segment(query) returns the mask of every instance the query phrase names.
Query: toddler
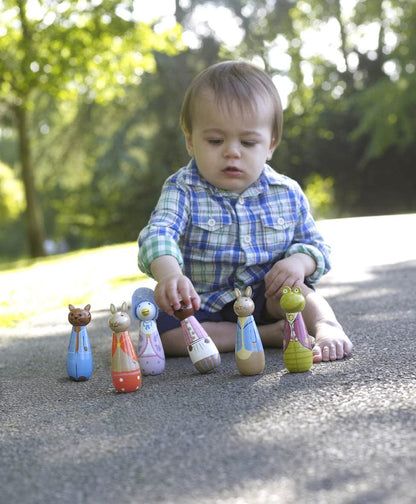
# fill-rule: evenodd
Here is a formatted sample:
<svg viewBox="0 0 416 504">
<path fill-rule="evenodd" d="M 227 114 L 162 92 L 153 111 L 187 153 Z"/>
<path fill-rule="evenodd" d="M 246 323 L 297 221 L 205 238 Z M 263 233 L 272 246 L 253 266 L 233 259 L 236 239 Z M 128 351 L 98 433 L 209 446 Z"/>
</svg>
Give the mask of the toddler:
<svg viewBox="0 0 416 504">
<path fill-rule="evenodd" d="M 159 201 L 147 225 L 139 234 L 139 268 L 156 280 L 155 300 L 161 310 L 157 323 L 166 355 L 187 355 L 180 322 L 173 317 L 173 312 L 181 307 L 181 302 L 196 309 L 195 315 L 221 351 L 233 351 L 235 343 L 237 319 L 232 307 L 235 300 L 234 287 L 243 291 L 251 285 L 256 308 L 254 315 L 264 346 L 282 346 L 284 318 L 279 302 L 283 286 L 300 286 L 306 298 L 306 307 L 302 313 L 309 333 L 315 337 L 314 362 L 341 359 L 351 353 L 352 344 L 340 325 L 327 301 L 315 291 L 313 286 L 330 268 L 328 247 L 317 230 L 305 196 L 296 181 L 278 173 L 266 164 L 281 140 L 283 116 L 279 95 L 270 77 L 254 65 L 241 61 L 227 61 L 211 66 L 196 77 L 186 92 L 181 113 L 181 123 L 190 159 L 190 163 L 168 178 L 163 187 Z"/>
</svg>

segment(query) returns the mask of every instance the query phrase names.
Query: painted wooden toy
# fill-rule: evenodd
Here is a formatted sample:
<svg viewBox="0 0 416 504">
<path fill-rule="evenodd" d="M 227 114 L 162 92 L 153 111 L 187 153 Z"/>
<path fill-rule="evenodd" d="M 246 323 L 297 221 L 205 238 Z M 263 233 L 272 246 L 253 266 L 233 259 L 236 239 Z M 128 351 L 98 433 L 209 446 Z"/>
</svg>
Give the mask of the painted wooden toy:
<svg viewBox="0 0 416 504">
<path fill-rule="evenodd" d="M 108 321 L 109 326 L 113 331 L 112 349 L 111 358 L 111 372 L 113 384 L 117 391 L 122 392 L 133 392 L 140 388 L 142 379 L 141 370 L 131 337 L 128 330 L 131 321 L 127 311 L 127 303 L 124 302 L 119 312 L 112 303 L 110 309 L 112 314 Z"/>
<path fill-rule="evenodd" d="M 251 287 L 246 287 L 243 297 L 239 289 L 235 288 L 235 293 L 237 298 L 233 306 L 234 311 L 238 317 L 237 322 L 237 334 L 235 348 L 235 359 L 239 372 L 244 375 L 254 375 L 263 372 L 265 365 L 265 357 L 262 343 L 253 315 L 255 306 L 251 297 L 252 291 Z"/>
<path fill-rule="evenodd" d="M 194 316 L 194 309 L 191 307 L 183 307 L 174 312 L 175 317 L 180 320 L 187 346 L 188 353 L 192 362 L 198 371 L 203 374 L 208 372 L 219 366 L 221 362 L 220 354 L 215 344 L 200 323 Z"/>
<path fill-rule="evenodd" d="M 91 349 L 88 336 L 87 327 L 86 327 L 91 320 L 91 316 L 90 311 L 91 307 L 89 303 L 83 308 L 77 308 L 69 303 L 69 310 L 68 319 L 72 327 L 66 363 L 68 376 L 75 381 L 86 381 L 91 377 L 93 369 L 93 362 Z"/>
<path fill-rule="evenodd" d="M 159 311 L 154 299 L 154 294 L 152 289 L 143 287 L 135 290 L 132 296 L 132 312 L 134 317 L 140 321 L 139 331 L 138 358 L 143 375 L 156 375 L 162 373 L 165 367 L 165 356 L 162 344 L 156 323 Z"/>
<path fill-rule="evenodd" d="M 282 290 L 282 296 L 280 300 L 280 305 L 286 314 L 286 318 L 284 330 L 283 353 L 283 357 L 286 368 L 291 372 L 305 372 L 309 370 L 313 363 L 313 358 L 311 342 L 301 312 L 305 306 L 305 300 L 300 287 L 291 288 L 286 285 Z"/>
</svg>

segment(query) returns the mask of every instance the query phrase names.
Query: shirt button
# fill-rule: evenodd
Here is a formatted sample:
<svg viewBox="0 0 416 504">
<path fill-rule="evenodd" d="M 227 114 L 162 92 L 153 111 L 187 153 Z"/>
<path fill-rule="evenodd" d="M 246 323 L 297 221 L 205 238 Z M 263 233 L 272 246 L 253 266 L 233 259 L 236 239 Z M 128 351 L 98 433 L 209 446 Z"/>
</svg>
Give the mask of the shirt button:
<svg viewBox="0 0 416 504">
<path fill-rule="evenodd" d="M 216 222 L 215 219 L 211 218 L 208 220 L 208 224 L 210 227 L 215 226 Z"/>
<path fill-rule="evenodd" d="M 285 219 L 281 217 L 278 219 L 278 224 L 280 225 L 284 225 L 285 221 Z"/>
<path fill-rule="evenodd" d="M 244 242 L 248 244 L 249 243 L 251 242 L 251 237 L 247 235 L 247 236 L 244 237 Z"/>
<path fill-rule="evenodd" d="M 240 199 L 239 197 L 239 202 L 242 206 L 244 204 L 245 200 L 242 196 Z"/>
</svg>

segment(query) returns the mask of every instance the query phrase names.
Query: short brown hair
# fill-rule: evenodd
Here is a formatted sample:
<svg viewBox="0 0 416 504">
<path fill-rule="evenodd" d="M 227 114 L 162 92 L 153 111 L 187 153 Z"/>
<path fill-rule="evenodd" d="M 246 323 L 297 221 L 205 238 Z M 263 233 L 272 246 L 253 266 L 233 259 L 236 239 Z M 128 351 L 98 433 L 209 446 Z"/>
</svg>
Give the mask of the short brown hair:
<svg viewBox="0 0 416 504">
<path fill-rule="evenodd" d="M 242 108 L 248 106 L 255 110 L 259 96 L 269 100 L 273 108 L 273 134 L 275 146 L 279 144 L 282 135 L 283 119 L 283 110 L 278 92 L 271 78 L 262 70 L 252 64 L 242 61 L 224 61 L 209 67 L 196 76 L 191 83 L 186 92 L 182 106 L 180 117 L 180 125 L 185 134 L 192 133 L 192 113 L 194 101 L 202 90 L 211 89 L 218 101 L 223 105 L 229 106 L 233 103 L 237 103 Z"/>
</svg>

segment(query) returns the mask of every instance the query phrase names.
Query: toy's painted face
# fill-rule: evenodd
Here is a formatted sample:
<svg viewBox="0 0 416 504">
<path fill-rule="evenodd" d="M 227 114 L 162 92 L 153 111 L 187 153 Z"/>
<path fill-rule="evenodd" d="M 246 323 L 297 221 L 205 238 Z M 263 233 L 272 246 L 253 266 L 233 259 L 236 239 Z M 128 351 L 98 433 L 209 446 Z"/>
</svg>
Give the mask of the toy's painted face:
<svg viewBox="0 0 416 504">
<path fill-rule="evenodd" d="M 85 306 L 84 309 L 76 308 L 69 304 L 70 311 L 68 315 L 68 320 L 72 326 L 86 326 L 91 320 L 91 315 L 89 311 L 90 305 Z"/>
<path fill-rule="evenodd" d="M 143 321 L 153 320 L 155 318 L 156 314 L 156 308 L 154 304 L 149 301 L 143 301 L 137 306 L 136 311 L 137 318 Z"/>
<path fill-rule="evenodd" d="M 283 310 L 287 313 L 296 313 L 300 312 L 304 309 L 305 305 L 305 299 L 303 295 L 300 287 L 295 287 L 292 289 L 286 285 L 282 290 L 282 296 L 280 300 L 280 305 Z"/>
<path fill-rule="evenodd" d="M 233 306 L 234 311 L 236 315 L 242 317 L 246 317 L 250 316 L 253 312 L 255 307 L 253 300 L 249 297 L 241 296 L 235 302 Z"/>
</svg>

